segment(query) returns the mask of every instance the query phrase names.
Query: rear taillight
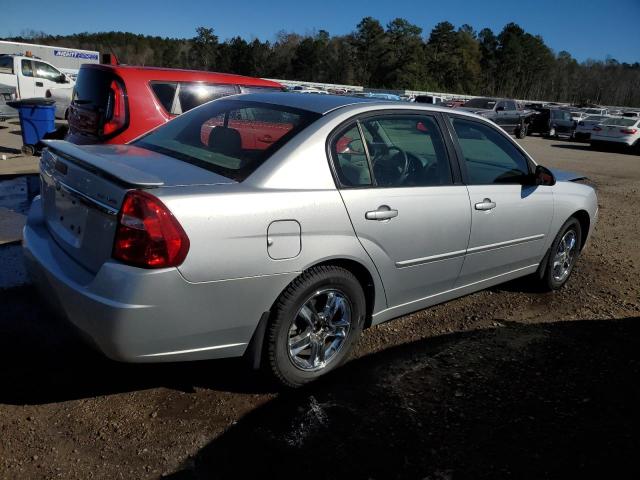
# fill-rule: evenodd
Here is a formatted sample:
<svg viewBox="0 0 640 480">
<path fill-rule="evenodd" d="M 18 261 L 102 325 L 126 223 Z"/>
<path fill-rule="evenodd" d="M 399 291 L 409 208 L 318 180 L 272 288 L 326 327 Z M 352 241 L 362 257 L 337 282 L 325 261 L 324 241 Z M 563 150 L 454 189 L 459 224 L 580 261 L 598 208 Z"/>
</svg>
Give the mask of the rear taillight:
<svg viewBox="0 0 640 480">
<path fill-rule="evenodd" d="M 634 128 L 624 128 L 620 130 L 620 133 L 627 134 L 636 134 L 638 130 Z"/>
<path fill-rule="evenodd" d="M 119 215 L 113 250 L 113 258 L 134 266 L 145 268 L 161 268 L 178 266 L 183 262 L 188 252 L 190 244 L 188 237 L 177 220 L 164 204 L 157 198 L 150 194 L 139 190 L 132 190 L 126 194 Z"/>
<path fill-rule="evenodd" d="M 126 123 L 127 109 L 125 94 L 122 84 L 118 80 L 113 80 L 110 85 L 109 90 L 109 102 L 107 108 L 104 125 L 103 126 L 103 136 L 111 135 L 116 133 L 120 130 L 125 127 Z"/>
<path fill-rule="evenodd" d="M 594 126 L 592 129 L 592 130 L 597 132 L 602 130 L 602 128 L 598 126 Z"/>
</svg>

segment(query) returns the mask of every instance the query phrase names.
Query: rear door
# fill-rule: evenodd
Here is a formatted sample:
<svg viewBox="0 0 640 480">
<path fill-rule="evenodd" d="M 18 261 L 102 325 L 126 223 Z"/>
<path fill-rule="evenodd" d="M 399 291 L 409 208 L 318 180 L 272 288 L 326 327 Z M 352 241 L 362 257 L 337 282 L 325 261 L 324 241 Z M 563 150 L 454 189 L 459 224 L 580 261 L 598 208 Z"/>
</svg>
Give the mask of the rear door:
<svg viewBox="0 0 640 480">
<path fill-rule="evenodd" d="M 470 212 L 468 195 L 465 187 L 456 181 L 450 165 L 448 151 L 436 117 L 429 114 L 417 114 L 412 112 L 362 117 L 345 126 L 333 136 L 330 143 L 333 167 L 342 197 L 359 240 L 376 265 L 382 277 L 390 307 L 422 300 L 416 307 L 429 302 L 428 297 L 450 289 L 458 277 L 467 245 L 470 227 Z"/>
<path fill-rule="evenodd" d="M 21 98 L 31 98 L 35 97 L 35 83 L 33 61 L 26 59 L 20 59 L 20 71 L 15 73 L 18 75 L 18 90 Z"/>
<path fill-rule="evenodd" d="M 449 116 L 453 135 L 457 140 L 458 154 L 461 159 L 462 174 L 467 186 L 471 203 L 472 226 L 466 258 L 457 285 L 463 286 L 538 264 L 544 254 L 543 249 L 553 215 L 553 199 L 552 186 L 524 186 L 525 178 L 534 169 L 524 154 L 511 139 L 489 124 L 471 119 L 454 116 Z"/>
</svg>

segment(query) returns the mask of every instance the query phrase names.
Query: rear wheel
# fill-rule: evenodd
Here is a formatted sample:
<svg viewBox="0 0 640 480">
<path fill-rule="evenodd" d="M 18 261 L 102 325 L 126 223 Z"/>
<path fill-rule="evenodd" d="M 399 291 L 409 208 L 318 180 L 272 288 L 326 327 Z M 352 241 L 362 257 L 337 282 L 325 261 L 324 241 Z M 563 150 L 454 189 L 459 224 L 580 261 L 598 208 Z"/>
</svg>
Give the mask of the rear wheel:
<svg viewBox="0 0 640 480">
<path fill-rule="evenodd" d="M 518 139 L 524 139 L 527 135 L 528 125 L 525 123 L 523 123 L 516 129 L 515 134 Z"/>
<path fill-rule="evenodd" d="M 323 266 L 313 268 L 305 272 L 290 284 L 277 300 L 267 334 L 267 347 L 268 363 L 272 374 L 283 384 L 290 387 L 299 387 L 322 376 L 340 365 L 348 355 L 354 343 L 361 333 L 365 316 L 365 297 L 359 282 L 348 270 L 335 266 Z"/>
<path fill-rule="evenodd" d="M 540 278 L 544 287 L 550 290 L 556 290 L 562 287 L 566 283 L 570 276 L 576 261 L 579 255 L 582 238 L 582 233 L 580 224 L 576 218 L 572 217 L 563 225 L 552 244 L 544 267 L 545 269 Z"/>
</svg>

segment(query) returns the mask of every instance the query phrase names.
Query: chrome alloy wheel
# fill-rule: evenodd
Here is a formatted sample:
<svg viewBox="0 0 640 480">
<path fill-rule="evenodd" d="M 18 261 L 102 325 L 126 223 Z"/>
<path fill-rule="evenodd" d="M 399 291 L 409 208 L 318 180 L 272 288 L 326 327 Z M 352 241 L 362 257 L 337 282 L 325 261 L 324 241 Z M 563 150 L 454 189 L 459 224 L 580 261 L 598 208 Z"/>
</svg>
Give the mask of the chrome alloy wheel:
<svg viewBox="0 0 640 480">
<path fill-rule="evenodd" d="M 351 328 L 352 312 L 351 304 L 344 293 L 335 289 L 318 290 L 306 301 L 298 311 L 288 333 L 288 356 L 296 367 L 305 371 L 316 371 L 324 368 L 333 360 L 344 344 Z"/>
<path fill-rule="evenodd" d="M 558 282 L 563 282 L 568 276 L 571 270 L 575 257 L 577 245 L 577 238 L 576 233 L 573 229 L 569 229 L 563 236 L 558 245 L 554 258 L 552 271 L 554 280 Z"/>
</svg>

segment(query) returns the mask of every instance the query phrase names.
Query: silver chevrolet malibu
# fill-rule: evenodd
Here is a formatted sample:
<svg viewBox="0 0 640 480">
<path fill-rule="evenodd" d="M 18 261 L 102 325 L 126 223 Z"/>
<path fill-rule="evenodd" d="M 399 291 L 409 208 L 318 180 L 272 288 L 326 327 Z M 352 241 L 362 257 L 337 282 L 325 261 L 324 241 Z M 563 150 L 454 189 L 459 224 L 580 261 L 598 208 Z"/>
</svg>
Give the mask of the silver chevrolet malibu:
<svg viewBox="0 0 640 480">
<path fill-rule="evenodd" d="M 181 116 L 127 145 L 76 146 L 62 141 L 50 141 L 41 159 L 41 195 L 34 200 L 24 231 L 24 249 L 30 273 L 45 297 L 109 358 L 131 362 L 179 361 L 244 356 L 256 367 L 263 366 L 285 385 L 299 386 L 336 368 L 347 356 L 363 328 L 525 275 L 552 290 L 565 284 L 596 222 L 598 210 L 595 190 L 579 181 L 581 177 L 542 168 L 498 126 L 473 114 L 412 104 L 346 97 L 277 93 L 243 95 L 212 101 Z"/>
</svg>

